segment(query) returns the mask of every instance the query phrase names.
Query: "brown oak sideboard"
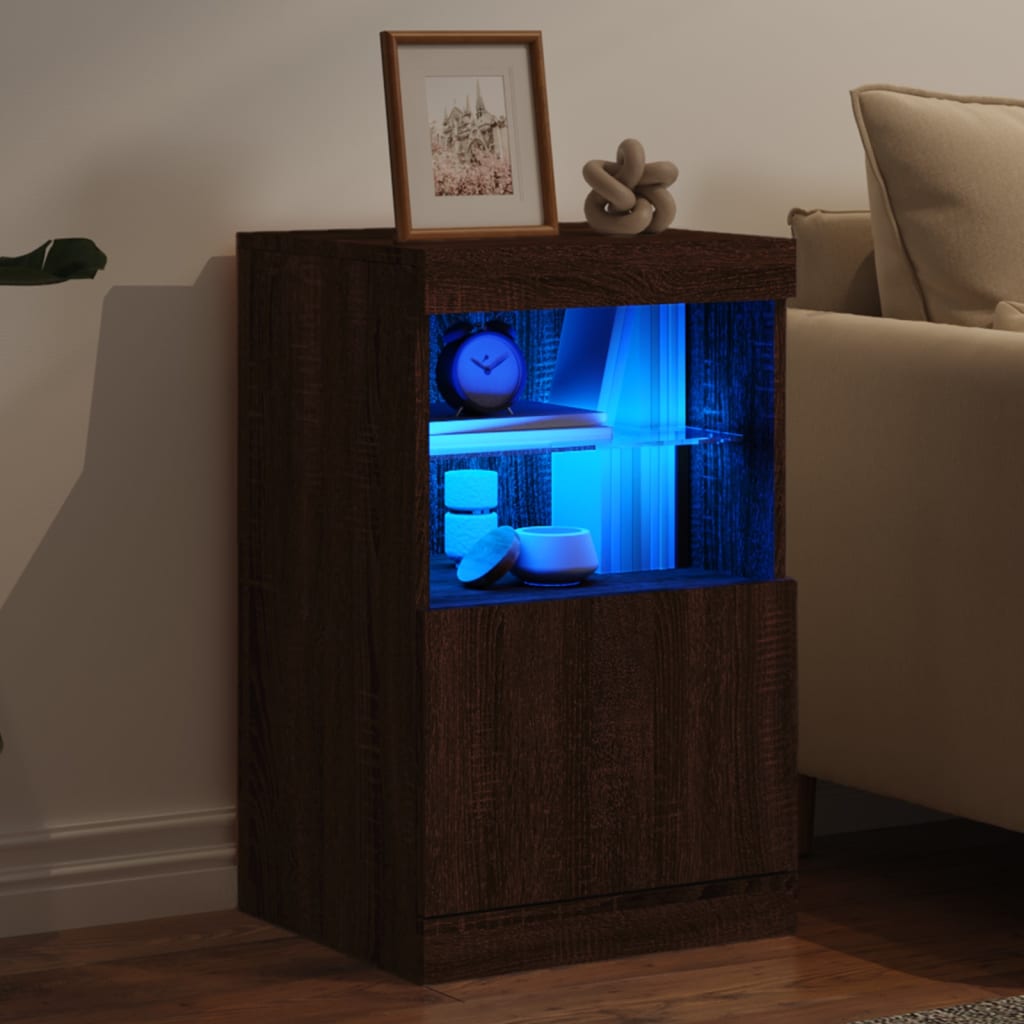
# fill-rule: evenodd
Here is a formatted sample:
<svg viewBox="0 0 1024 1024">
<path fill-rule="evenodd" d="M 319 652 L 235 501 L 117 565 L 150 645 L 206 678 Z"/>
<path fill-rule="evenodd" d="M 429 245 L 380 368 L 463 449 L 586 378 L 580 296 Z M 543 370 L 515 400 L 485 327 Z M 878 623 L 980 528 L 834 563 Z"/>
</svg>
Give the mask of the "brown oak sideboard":
<svg viewBox="0 0 1024 1024">
<path fill-rule="evenodd" d="M 795 290 L 794 244 L 785 239 L 676 230 L 633 238 L 603 237 L 580 225 L 563 225 L 556 237 L 395 244 L 390 231 L 282 231 L 239 234 L 239 906 L 244 911 L 421 982 L 766 936 L 791 930 L 795 924 L 796 822 L 795 587 L 784 560 L 784 299 Z M 635 434 L 614 424 L 593 436 L 523 433 L 495 451 L 493 438 L 458 439 L 454 450 L 435 453 L 433 366 L 443 330 L 455 318 L 507 317 L 526 354 L 535 400 L 559 378 L 559 345 L 585 310 L 606 311 L 605 349 L 621 343 L 624 310 L 648 324 L 673 323 L 671 336 L 643 340 L 675 374 L 680 421 Z M 636 505 L 639 524 L 671 540 L 654 569 L 634 560 L 569 588 L 532 588 L 510 580 L 488 591 L 459 587 L 439 539 L 438 491 L 446 466 L 493 465 L 503 478 L 502 521 L 550 516 L 564 451 L 600 452 L 619 443 L 624 466 L 660 459 L 660 496 L 610 494 L 603 522 L 616 524 Z"/>
</svg>

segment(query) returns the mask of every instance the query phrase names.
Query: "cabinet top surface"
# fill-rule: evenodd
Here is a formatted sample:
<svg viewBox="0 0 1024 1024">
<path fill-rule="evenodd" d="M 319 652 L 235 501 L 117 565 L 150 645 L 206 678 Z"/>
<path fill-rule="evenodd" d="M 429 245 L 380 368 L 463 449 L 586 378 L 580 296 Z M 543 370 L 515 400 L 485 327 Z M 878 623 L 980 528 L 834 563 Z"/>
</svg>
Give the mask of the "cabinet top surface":
<svg viewBox="0 0 1024 1024">
<path fill-rule="evenodd" d="M 396 242 L 391 229 L 244 232 L 237 235 L 239 253 L 273 261 L 298 259 L 322 265 L 352 263 L 392 267 L 423 283 L 423 307 L 430 313 L 484 309 L 710 301 L 781 300 L 796 293 L 795 244 L 792 238 L 672 229 L 654 235 L 612 236 L 595 233 L 587 224 L 561 224 L 558 235 Z"/>
<path fill-rule="evenodd" d="M 668 229 L 660 233 L 629 236 L 604 235 L 593 231 L 586 223 L 561 223 L 557 235 L 433 240 L 396 241 L 394 230 L 382 228 L 262 231 L 238 232 L 239 248 L 267 249 L 281 251 L 331 251 L 338 255 L 371 257 L 373 253 L 388 254 L 393 258 L 423 253 L 429 259 L 448 253 L 479 252 L 483 250 L 587 251 L 598 250 L 627 258 L 639 251 L 649 252 L 718 250 L 764 257 L 776 262 L 795 261 L 795 244 L 792 239 L 782 237 L 679 229 Z"/>
</svg>

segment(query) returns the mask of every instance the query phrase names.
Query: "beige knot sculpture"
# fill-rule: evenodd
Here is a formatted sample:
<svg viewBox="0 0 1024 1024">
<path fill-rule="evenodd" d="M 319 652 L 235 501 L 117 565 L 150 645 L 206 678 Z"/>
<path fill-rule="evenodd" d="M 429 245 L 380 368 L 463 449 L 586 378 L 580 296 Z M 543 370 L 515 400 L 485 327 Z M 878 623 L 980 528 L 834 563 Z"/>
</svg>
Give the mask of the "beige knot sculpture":
<svg viewBox="0 0 1024 1024">
<path fill-rule="evenodd" d="M 677 166 L 668 161 L 645 163 L 645 152 L 640 142 L 634 139 L 626 139 L 618 146 L 616 162 L 590 160 L 583 166 L 583 177 L 592 190 L 586 198 L 584 205 L 585 219 L 594 230 L 608 234 L 632 234 L 660 232 L 667 228 L 675 217 L 676 207 L 668 188 L 678 177 Z"/>
</svg>

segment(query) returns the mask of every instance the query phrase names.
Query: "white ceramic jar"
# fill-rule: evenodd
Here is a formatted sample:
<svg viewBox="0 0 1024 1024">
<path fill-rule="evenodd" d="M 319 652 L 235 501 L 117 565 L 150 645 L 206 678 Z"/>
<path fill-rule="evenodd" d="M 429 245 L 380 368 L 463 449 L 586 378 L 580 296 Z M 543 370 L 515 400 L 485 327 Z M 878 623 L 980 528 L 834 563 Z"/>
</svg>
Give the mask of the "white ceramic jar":
<svg viewBox="0 0 1024 1024">
<path fill-rule="evenodd" d="M 458 563 L 469 549 L 482 537 L 498 526 L 497 506 L 498 502 L 498 475 L 496 471 L 468 469 L 447 471 L 444 476 L 444 503 L 446 510 L 444 521 L 444 534 L 445 554 Z"/>
</svg>

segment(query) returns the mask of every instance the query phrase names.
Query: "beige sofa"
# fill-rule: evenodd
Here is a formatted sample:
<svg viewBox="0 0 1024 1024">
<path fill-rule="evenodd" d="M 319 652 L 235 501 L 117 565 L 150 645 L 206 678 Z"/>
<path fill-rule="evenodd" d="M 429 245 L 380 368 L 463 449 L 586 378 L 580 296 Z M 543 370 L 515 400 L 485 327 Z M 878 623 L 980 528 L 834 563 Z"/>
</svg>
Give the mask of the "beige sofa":
<svg viewBox="0 0 1024 1024">
<path fill-rule="evenodd" d="M 801 773 L 1023 832 L 1024 828 L 1024 332 L 881 317 L 869 213 L 793 212 L 791 220 L 797 240 L 798 294 L 787 315 L 787 567 L 798 582 L 800 723 L 799 761 Z M 1021 306 L 1006 305 L 1000 312 L 1000 326 L 1022 327 Z"/>
<path fill-rule="evenodd" d="M 852 91 L 854 120 L 865 150 L 868 213 L 793 212 L 791 223 L 797 242 L 797 296 L 789 312 L 787 398 L 787 566 L 799 583 L 800 769 L 805 774 L 1024 832 L 1024 223 L 1024 100 L 953 95 L 891 85 L 867 85 Z"/>
</svg>

